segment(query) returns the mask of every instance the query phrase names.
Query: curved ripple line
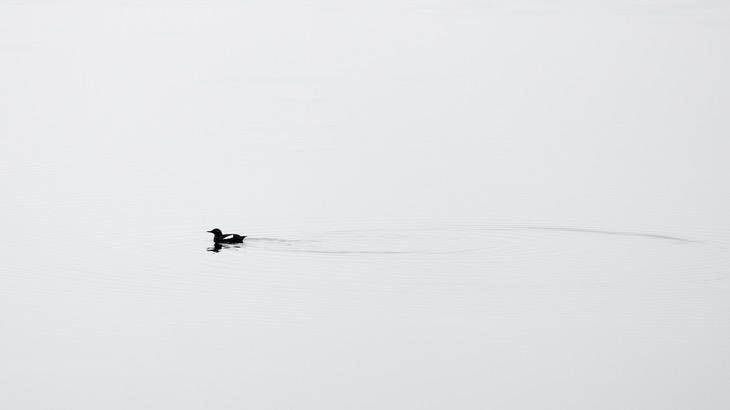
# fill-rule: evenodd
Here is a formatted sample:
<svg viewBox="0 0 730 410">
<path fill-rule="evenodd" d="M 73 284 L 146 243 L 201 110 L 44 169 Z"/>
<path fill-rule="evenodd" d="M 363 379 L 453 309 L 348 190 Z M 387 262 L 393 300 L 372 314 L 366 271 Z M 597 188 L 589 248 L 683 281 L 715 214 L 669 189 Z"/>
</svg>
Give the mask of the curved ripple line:
<svg viewBox="0 0 730 410">
<path fill-rule="evenodd" d="M 614 231 L 610 230 L 565 226 L 515 225 L 494 225 L 490 226 L 478 225 L 450 225 L 441 226 L 395 229 L 390 228 L 378 229 L 343 230 L 326 233 L 318 239 L 297 240 L 277 238 L 248 238 L 247 242 L 261 249 L 280 252 L 332 255 L 413 255 L 456 254 L 500 249 L 516 251 L 522 248 L 519 253 L 527 251 L 532 254 L 547 253 L 570 252 L 567 248 L 563 249 L 545 238 L 517 233 L 533 230 L 552 232 L 560 232 L 635 237 L 648 239 L 673 241 L 683 243 L 703 244 L 707 242 L 678 236 L 648 232 Z M 528 249 L 516 245 L 525 241 L 534 242 Z M 380 249 L 367 249 L 374 240 L 378 241 Z M 473 243 L 488 240 L 498 242 L 490 245 Z M 495 234 L 501 231 L 511 231 L 516 234 Z M 406 247 L 406 249 L 386 249 L 389 247 Z M 418 235 L 420 231 L 429 235 Z"/>
<path fill-rule="evenodd" d="M 523 226 L 520 228 L 527 229 L 574 232 L 579 233 L 588 233 L 608 235 L 617 235 L 642 237 L 650 239 L 656 239 L 669 240 L 688 243 L 704 243 L 703 241 L 662 234 L 640 232 L 622 231 L 615 231 L 596 229 L 559 226 Z"/>
</svg>

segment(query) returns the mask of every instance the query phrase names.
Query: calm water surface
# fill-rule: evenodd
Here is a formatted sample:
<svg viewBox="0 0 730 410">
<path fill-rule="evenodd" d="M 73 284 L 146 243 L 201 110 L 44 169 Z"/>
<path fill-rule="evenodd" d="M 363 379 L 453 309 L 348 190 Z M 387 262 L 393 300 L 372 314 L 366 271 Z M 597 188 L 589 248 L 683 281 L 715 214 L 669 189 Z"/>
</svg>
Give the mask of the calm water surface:
<svg viewBox="0 0 730 410">
<path fill-rule="evenodd" d="M 0 409 L 293 409 L 481 409 L 662 408 L 726 409 L 730 404 L 730 241 L 727 97 L 730 93 L 726 2 L 476 2 L 205 2 L 0 4 L 0 345 Z M 214 249 L 209 229 L 249 235 L 243 244 Z"/>
</svg>

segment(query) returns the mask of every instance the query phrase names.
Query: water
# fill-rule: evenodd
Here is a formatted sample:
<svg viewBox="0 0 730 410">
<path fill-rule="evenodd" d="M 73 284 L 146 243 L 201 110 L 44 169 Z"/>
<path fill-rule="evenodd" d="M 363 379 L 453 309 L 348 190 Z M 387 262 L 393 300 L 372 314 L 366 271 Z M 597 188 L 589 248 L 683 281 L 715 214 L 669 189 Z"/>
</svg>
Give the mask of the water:
<svg viewBox="0 0 730 410">
<path fill-rule="evenodd" d="M 436 408 L 728 408 L 730 235 L 727 147 L 728 6 L 722 2 L 556 2 L 285 2 L 237 4 L 222 2 L 0 4 L 0 289 L 0 407 L 5 408 Z M 244 243 L 214 249 L 209 229 L 248 235 Z"/>
</svg>

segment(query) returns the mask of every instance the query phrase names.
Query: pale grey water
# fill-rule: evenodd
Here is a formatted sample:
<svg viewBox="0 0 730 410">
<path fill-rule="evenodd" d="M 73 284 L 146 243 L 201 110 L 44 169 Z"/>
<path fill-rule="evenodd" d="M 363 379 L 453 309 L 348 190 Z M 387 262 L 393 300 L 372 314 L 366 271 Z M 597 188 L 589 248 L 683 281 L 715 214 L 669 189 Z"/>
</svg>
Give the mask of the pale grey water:
<svg viewBox="0 0 730 410">
<path fill-rule="evenodd" d="M 460 408 L 602 408 L 726 409 L 730 403 L 730 191 L 727 186 L 730 76 L 729 2 L 650 1 L 632 2 L 435 1 L 407 2 L 0 2 L 0 329 L 0 407 L 9 409 Z M 244 243 L 211 252 L 211 228 L 249 235 Z"/>
</svg>

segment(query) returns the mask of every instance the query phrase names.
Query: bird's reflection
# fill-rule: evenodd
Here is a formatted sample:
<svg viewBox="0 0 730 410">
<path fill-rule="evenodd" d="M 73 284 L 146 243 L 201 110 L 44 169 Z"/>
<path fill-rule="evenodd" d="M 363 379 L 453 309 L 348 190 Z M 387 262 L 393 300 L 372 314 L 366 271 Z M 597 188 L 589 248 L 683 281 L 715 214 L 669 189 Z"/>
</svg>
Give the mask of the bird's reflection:
<svg viewBox="0 0 730 410">
<path fill-rule="evenodd" d="M 237 249 L 242 247 L 242 245 L 240 244 L 227 244 L 215 243 L 212 247 L 208 247 L 206 251 L 218 253 L 223 249 Z"/>
<path fill-rule="evenodd" d="M 207 248 L 207 251 L 212 252 L 218 253 L 224 247 L 220 244 L 215 242 L 214 246 L 210 247 Z"/>
</svg>

